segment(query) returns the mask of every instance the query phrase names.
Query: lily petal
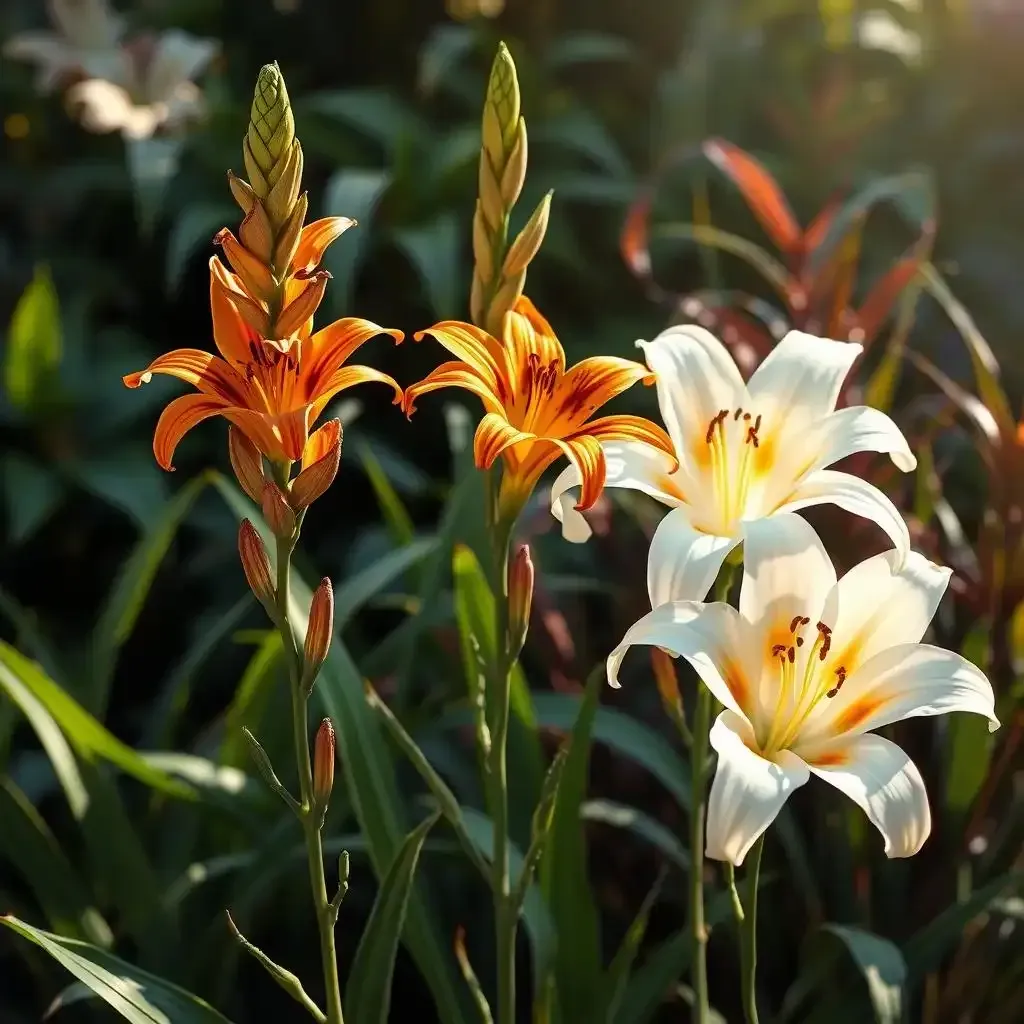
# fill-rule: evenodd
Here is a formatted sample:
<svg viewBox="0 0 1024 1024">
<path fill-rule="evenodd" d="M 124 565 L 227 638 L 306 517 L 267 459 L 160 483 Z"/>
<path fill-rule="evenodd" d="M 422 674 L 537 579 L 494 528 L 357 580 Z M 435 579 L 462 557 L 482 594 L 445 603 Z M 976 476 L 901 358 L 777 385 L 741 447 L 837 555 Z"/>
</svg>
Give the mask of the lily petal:
<svg viewBox="0 0 1024 1024">
<path fill-rule="evenodd" d="M 988 718 L 990 731 L 998 729 L 993 688 L 983 672 L 959 654 L 927 644 L 906 643 L 881 651 L 851 674 L 835 698 L 818 704 L 797 741 L 803 745 L 814 745 L 845 734 L 858 735 L 904 719 L 937 715 L 960 711 L 978 714 Z"/>
<path fill-rule="evenodd" d="M 812 467 L 814 469 L 827 467 L 850 455 L 862 452 L 875 452 L 888 454 L 895 466 L 905 473 L 914 470 L 918 462 L 900 429 L 889 416 L 877 409 L 867 406 L 860 406 L 842 409 L 827 416 L 816 431 L 821 437 L 821 455 Z"/>
<path fill-rule="evenodd" d="M 246 365 L 252 357 L 250 344 L 259 340 L 260 334 L 242 317 L 237 303 L 253 301 L 241 292 L 234 275 L 225 268 L 215 255 L 210 260 L 210 298 L 214 339 L 217 348 L 228 363 Z"/>
<path fill-rule="evenodd" d="M 626 414 L 613 414 L 586 422 L 576 433 L 580 435 L 586 434 L 602 441 L 640 442 L 671 457 L 671 472 L 679 469 L 671 439 L 663 428 L 644 417 Z"/>
<path fill-rule="evenodd" d="M 603 443 L 606 465 L 605 487 L 615 487 L 638 490 L 648 494 L 667 505 L 675 507 L 684 500 L 671 479 L 673 458 L 649 444 L 633 441 Z M 551 512 L 562 525 L 563 538 L 578 544 L 589 539 L 592 532 L 584 517 L 575 510 L 576 500 L 568 492 L 581 484 L 580 472 L 572 462 L 557 477 L 551 488 Z"/>
<path fill-rule="evenodd" d="M 851 675 L 876 654 L 900 644 L 915 644 L 923 638 L 946 590 L 953 570 L 936 565 L 918 552 L 911 551 L 901 569 L 896 571 L 896 552 L 887 551 L 859 563 L 843 576 L 836 588 L 838 612 L 834 625 L 834 643 L 831 661 Z"/>
<path fill-rule="evenodd" d="M 638 341 L 648 365 L 655 373 L 660 410 L 679 457 L 687 461 L 694 445 L 703 445 L 709 421 L 723 409 L 732 409 L 749 404 L 747 389 L 732 357 L 722 343 L 705 329 L 692 324 L 669 327 L 650 342 Z"/>
<path fill-rule="evenodd" d="M 652 375 L 646 367 L 634 361 L 608 356 L 587 357 L 572 366 L 558 382 L 556 391 L 536 425 L 538 432 L 555 436 L 564 436 L 582 429 L 596 410 L 640 381 L 652 381 Z"/>
<path fill-rule="evenodd" d="M 784 422 L 794 420 L 804 424 L 821 420 L 834 410 L 842 385 L 854 362 L 862 352 L 862 346 L 856 343 L 835 341 L 798 331 L 789 331 L 754 372 L 748 384 L 752 405 L 768 419 L 778 412 L 778 420 Z"/>
<path fill-rule="evenodd" d="M 481 376 L 476 369 L 460 360 L 443 362 L 433 370 L 423 379 L 405 389 L 403 403 L 405 413 L 409 417 L 415 410 L 415 402 L 422 394 L 448 387 L 460 387 L 477 395 L 483 401 L 486 412 L 503 414 L 503 407 L 487 379 Z"/>
<path fill-rule="evenodd" d="M 629 646 L 640 644 L 659 647 L 685 659 L 698 673 L 706 686 L 721 703 L 746 723 L 752 696 L 749 671 L 740 659 L 745 651 L 750 649 L 750 627 L 732 607 L 723 603 L 706 604 L 694 601 L 679 601 L 659 606 L 637 621 L 607 658 L 608 683 L 617 689 L 619 668 Z"/>
<path fill-rule="evenodd" d="M 186 395 L 175 399 L 166 406 L 159 417 L 154 434 L 153 448 L 156 461 L 165 471 L 173 471 L 173 455 L 179 443 L 186 433 L 203 421 L 213 416 L 224 413 L 229 406 L 222 398 L 200 393 Z"/>
<path fill-rule="evenodd" d="M 781 627 L 784 633 L 795 616 L 807 616 L 815 623 L 821 616 L 828 596 L 836 585 L 835 569 L 817 533 L 802 517 L 788 513 L 778 514 L 744 524 L 744 568 L 739 603 L 739 612 L 763 634 Z"/>
<path fill-rule="evenodd" d="M 305 469 L 318 462 L 340 445 L 343 433 L 341 422 L 337 419 L 331 419 L 312 432 L 305 446 L 302 457 L 302 468 Z"/>
<path fill-rule="evenodd" d="M 691 523 L 689 507 L 681 505 L 664 517 L 655 532 L 648 554 L 648 587 L 652 608 L 669 601 L 703 600 L 714 582 L 727 556 L 740 543 L 741 537 L 722 537 L 696 530 Z"/>
<path fill-rule="evenodd" d="M 302 344 L 304 363 L 302 378 L 305 382 L 307 396 L 312 400 L 319 397 L 319 393 L 332 373 L 340 367 L 367 341 L 379 335 L 390 335 L 398 345 L 405 338 L 402 331 L 384 328 L 368 320 L 354 317 L 347 317 L 338 320 L 318 331 Z"/>
<path fill-rule="evenodd" d="M 466 362 L 473 368 L 502 405 L 511 400 L 505 378 L 507 370 L 505 353 L 500 344 L 486 332 L 472 325 L 457 321 L 443 321 L 424 331 L 417 332 L 414 336 L 414 341 L 419 341 L 427 334 L 431 335 L 459 360 Z"/>
<path fill-rule="evenodd" d="M 537 442 L 536 435 L 524 432 L 511 425 L 503 416 L 497 413 L 487 413 L 479 422 L 474 438 L 474 455 L 477 468 L 488 470 L 506 449 L 524 442 Z"/>
<path fill-rule="evenodd" d="M 752 731 L 748 723 L 729 711 L 724 711 L 717 719 L 710 732 L 710 743 L 719 755 L 708 803 L 706 853 L 708 857 L 741 865 L 751 847 L 773 821 L 792 792 L 806 783 L 810 775 L 808 767 L 799 757 L 788 751 L 779 751 L 774 762 L 763 758 L 747 745 L 753 742 Z"/>
<path fill-rule="evenodd" d="M 533 356 L 543 367 L 554 363 L 559 375 L 565 371 L 565 356 L 564 351 L 551 326 L 528 297 L 522 294 L 516 302 L 514 309 L 507 314 L 504 329 L 504 336 L 507 348 L 514 356 L 517 384 L 524 379 L 527 366 Z"/>
<path fill-rule="evenodd" d="M 865 735 L 820 752 L 814 761 L 809 761 L 810 771 L 842 792 L 862 808 L 884 838 L 886 855 L 891 858 L 910 857 L 920 850 L 931 832 L 931 817 L 925 784 L 916 765 L 900 747 L 880 736 Z"/>
<path fill-rule="evenodd" d="M 590 508 L 598 501 L 604 486 L 606 475 L 606 464 L 602 446 L 596 438 L 588 435 L 584 435 L 564 440 L 550 437 L 549 441 L 560 449 L 576 467 L 582 480 L 581 493 L 575 510 L 579 513 Z"/>
<path fill-rule="evenodd" d="M 175 377 L 192 385 L 205 394 L 217 396 L 233 404 L 246 404 L 245 382 L 223 359 L 205 351 L 196 349 L 177 349 L 156 358 L 145 370 L 124 376 L 123 383 L 130 388 L 135 388 L 149 382 L 154 372 Z"/>
<path fill-rule="evenodd" d="M 319 387 L 317 395 L 311 406 L 310 423 L 316 420 L 333 397 L 342 391 L 361 383 L 378 382 L 390 386 L 394 393 L 393 404 L 401 404 L 403 397 L 403 390 L 389 375 L 370 367 L 359 365 L 338 367 Z M 301 457 L 301 453 L 294 458 Z"/>
<path fill-rule="evenodd" d="M 818 504 L 834 504 L 846 511 L 877 523 L 893 541 L 897 553 L 896 566 L 902 565 L 910 551 L 909 531 L 900 512 L 886 495 L 876 487 L 850 474 L 822 469 L 808 474 L 797 486 L 786 501 L 777 511 L 781 513 L 794 511 Z"/>
<path fill-rule="evenodd" d="M 318 267 L 328 246 L 344 232 L 355 225 L 356 221 L 347 217 L 327 217 L 309 223 L 302 229 L 297 249 L 291 265 L 291 273 L 307 275 Z"/>
</svg>

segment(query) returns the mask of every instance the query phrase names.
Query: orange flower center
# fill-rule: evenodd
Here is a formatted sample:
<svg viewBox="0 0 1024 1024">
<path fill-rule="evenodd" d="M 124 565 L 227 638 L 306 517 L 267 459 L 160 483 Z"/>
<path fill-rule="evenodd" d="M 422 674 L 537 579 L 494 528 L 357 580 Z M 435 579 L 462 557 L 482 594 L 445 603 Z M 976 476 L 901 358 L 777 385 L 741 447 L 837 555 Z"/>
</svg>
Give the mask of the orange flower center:
<svg viewBox="0 0 1024 1024">
<path fill-rule="evenodd" d="M 278 340 L 252 339 L 249 342 L 250 360 L 242 365 L 245 379 L 264 403 L 268 412 L 277 413 L 288 411 L 302 403 L 297 386 L 301 378 L 300 356 L 301 352 L 300 343 L 295 339 Z"/>
</svg>

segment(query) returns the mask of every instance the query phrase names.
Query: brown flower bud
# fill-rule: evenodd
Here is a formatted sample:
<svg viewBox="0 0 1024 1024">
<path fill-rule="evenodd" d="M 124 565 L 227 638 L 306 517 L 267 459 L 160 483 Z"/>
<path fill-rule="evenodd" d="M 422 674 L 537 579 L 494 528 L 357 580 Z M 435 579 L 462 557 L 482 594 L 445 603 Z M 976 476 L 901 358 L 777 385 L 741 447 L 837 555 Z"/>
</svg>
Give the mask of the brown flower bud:
<svg viewBox="0 0 1024 1024">
<path fill-rule="evenodd" d="M 252 591 L 257 598 L 268 610 L 273 607 L 275 600 L 275 588 L 269 558 L 262 540 L 250 520 L 244 518 L 239 527 L 238 544 L 240 557 L 245 576 Z"/>
<path fill-rule="evenodd" d="M 229 428 L 229 456 L 233 471 L 240 485 L 247 495 L 259 506 L 262 502 L 262 493 L 264 485 L 264 473 L 262 456 L 254 444 L 239 428 L 232 425 Z"/>
<path fill-rule="evenodd" d="M 312 435 L 303 455 L 304 468 L 293 481 L 291 492 L 291 504 L 297 511 L 305 508 L 324 493 L 331 485 L 339 469 L 342 441 L 341 421 L 335 419 L 327 422 Z"/>
<path fill-rule="evenodd" d="M 523 544 L 517 550 L 508 571 L 509 638 L 512 646 L 511 653 L 515 657 L 522 649 L 528 632 L 534 585 L 534 569 L 528 545 Z"/>
<path fill-rule="evenodd" d="M 266 480 L 263 485 L 262 498 L 262 509 L 265 520 L 275 536 L 283 538 L 291 538 L 294 532 L 296 523 L 295 515 L 285 496 L 276 483 L 270 480 Z"/>
<path fill-rule="evenodd" d="M 336 751 L 336 740 L 334 726 L 329 718 L 323 718 L 315 738 L 313 762 L 313 812 L 317 821 L 322 825 L 333 787 Z"/>
<path fill-rule="evenodd" d="M 317 674 L 326 659 L 333 635 L 334 617 L 334 601 L 333 588 L 330 579 L 324 576 L 314 593 L 311 603 L 304 645 L 304 658 L 305 664 L 303 676 L 307 689 L 311 689 Z"/>
</svg>

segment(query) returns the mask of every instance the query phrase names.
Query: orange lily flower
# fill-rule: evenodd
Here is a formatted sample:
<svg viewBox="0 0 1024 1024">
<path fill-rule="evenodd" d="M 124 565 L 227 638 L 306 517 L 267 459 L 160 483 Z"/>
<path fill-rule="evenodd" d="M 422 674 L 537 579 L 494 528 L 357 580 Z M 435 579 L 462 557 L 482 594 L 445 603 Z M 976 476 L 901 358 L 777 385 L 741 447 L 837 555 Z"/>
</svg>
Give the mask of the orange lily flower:
<svg viewBox="0 0 1024 1024">
<path fill-rule="evenodd" d="M 642 440 L 674 457 L 672 442 L 664 430 L 643 417 L 619 414 L 589 419 L 601 406 L 637 382 L 652 384 L 656 377 L 642 364 L 615 357 L 589 357 L 567 370 L 564 351 L 548 322 L 524 295 L 506 316 L 503 343 L 479 328 L 459 321 L 445 321 L 415 335 L 415 341 L 430 333 L 458 359 L 438 365 L 426 378 L 406 389 L 404 399 L 405 414 L 411 415 L 419 395 L 448 386 L 463 387 L 480 397 L 486 411 L 474 435 L 475 465 L 486 470 L 501 456 L 505 463 L 499 505 L 507 512 L 521 508 L 544 470 L 563 453 L 580 469 L 582 485 L 578 510 L 592 508 L 602 491 L 607 470 L 602 441 Z"/>
<path fill-rule="evenodd" d="M 177 349 L 155 359 L 145 370 L 124 376 L 124 383 L 132 389 L 148 382 L 155 372 L 174 376 L 196 387 L 199 393 L 174 399 L 162 412 L 154 435 L 154 453 L 160 467 L 171 471 L 174 451 L 184 435 L 203 420 L 220 414 L 237 427 L 272 461 L 295 461 L 302 458 L 310 439 L 310 428 L 332 398 L 341 391 L 361 382 L 379 381 L 393 387 L 398 405 L 404 392 L 391 377 L 370 367 L 341 365 L 367 340 L 379 334 L 389 334 L 399 343 L 403 332 L 386 329 L 361 318 L 343 318 L 312 334 L 312 315 L 323 289 L 317 285 L 318 274 L 309 275 L 308 262 L 319 259 L 325 245 L 322 233 L 317 240 L 299 246 L 293 265 L 300 270 L 291 280 L 307 278 L 303 292 L 289 287 L 290 300 L 276 322 L 291 329 L 283 339 L 265 338 L 258 327 L 269 318 L 265 307 L 248 293 L 238 276 L 228 271 L 215 256 L 211 260 L 211 302 L 214 340 L 221 356 L 199 349 Z M 313 222 L 302 233 L 322 231 L 321 222 Z"/>
</svg>

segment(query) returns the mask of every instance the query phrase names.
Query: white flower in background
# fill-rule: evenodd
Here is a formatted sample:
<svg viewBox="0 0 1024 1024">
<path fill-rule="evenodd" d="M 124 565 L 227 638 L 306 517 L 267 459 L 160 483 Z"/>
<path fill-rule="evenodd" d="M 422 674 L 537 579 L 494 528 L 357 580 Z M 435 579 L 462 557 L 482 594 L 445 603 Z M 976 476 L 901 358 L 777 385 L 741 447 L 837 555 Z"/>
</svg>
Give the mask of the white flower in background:
<svg viewBox="0 0 1024 1024">
<path fill-rule="evenodd" d="M 152 136 L 159 128 L 174 129 L 201 116 L 204 110 L 203 94 L 193 80 L 203 72 L 218 51 L 218 43 L 214 40 L 197 38 L 179 30 L 171 30 L 157 37 L 140 39 L 123 48 L 124 64 L 123 74 L 113 78 L 90 78 L 73 86 L 67 94 L 85 129 L 99 133 L 119 131 L 128 138 L 143 139 Z"/>
<path fill-rule="evenodd" d="M 123 20 L 112 11 L 107 0 L 48 0 L 46 7 L 54 31 L 35 31 L 16 34 L 5 42 L 3 52 L 5 57 L 38 65 L 37 87 L 43 92 L 50 91 L 64 78 L 85 76 L 106 78 L 118 75 L 124 63 L 118 45 L 124 29 Z"/>
<path fill-rule="evenodd" d="M 680 463 L 674 474 L 669 457 L 640 442 L 604 443 L 607 465 L 606 486 L 639 489 L 673 508 L 656 530 L 649 555 L 648 582 L 652 607 L 671 600 L 704 598 L 730 551 L 742 542 L 752 523 L 813 505 L 829 503 L 874 521 L 893 539 L 900 562 L 909 550 L 909 533 L 900 512 L 880 490 L 855 476 L 825 468 L 852 454 L 869 451 L 887 453 L 899 470 L 911 471 L 917 463 L 897 425 L 880 410 L 862 406 L 835 410 L 840 388 L 862 346 L 791 331 L 782 339 L 745 384 L 728 349 L 707 330 L 693 325 L 670 327 L 651 342 L 638 342 L 656 376 L 660 409 Z M 552 511 L 569 541 L 586 541 L 591 531 L 569 491 L 579 485 L 578 472 L 571 466 L 561 473 L 552 486 Z"/>
<path fill-rule="evenodd" d="M 883 836 L 888 857 L 906 857 L 918 852 L 930 833 L 930 812 L 921 773 L 899 746 L 868 731 L 908 718 L 964 711 L 985 715 L 996 729 L 993 688 L 981 671 L 958 654 L 920 642 L 946 588 L 951 573 L 912 551 L 899 571 L 892 550 L 860 563 L 837 582 L 834 568 L 814 530 L 797 515 L 783 514 L 748 525 L 739 611 L 724 603 L 675 602 L 659 606 L 638 621 L 608 658 L 609 681 L 616 686 L 619 666 L 630 644 L 654 645 L 685 658 L 724 707 L 709 736 L 719 757 L 707 809 L 707 856 L 740 864 L 756 839 L 765 831 L 791 793 L 815 774 L 859 804 Z"/>
</svg>

